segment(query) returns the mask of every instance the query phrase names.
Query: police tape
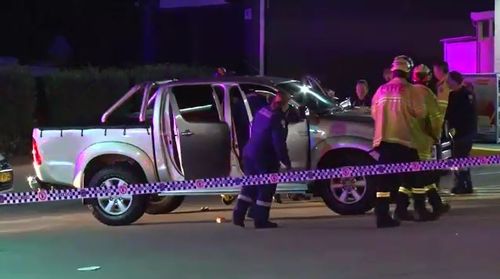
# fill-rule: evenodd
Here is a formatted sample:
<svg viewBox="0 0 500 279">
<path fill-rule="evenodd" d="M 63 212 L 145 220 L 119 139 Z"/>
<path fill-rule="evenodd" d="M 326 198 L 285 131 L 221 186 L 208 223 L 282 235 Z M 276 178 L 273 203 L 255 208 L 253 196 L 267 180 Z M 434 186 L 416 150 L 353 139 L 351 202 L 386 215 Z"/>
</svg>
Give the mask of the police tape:
<svg viewBox="0 0 500 279">
<path fill-rule="evenodd" d="M 308 182 L 318 180 L 390 174 L 438 170 L 445 170 L 455 168 L 465 168 L 500 164 L 500 155 L 464 158 L 444 160 L 389 164 L 379 164 L 360 166 L 351 166 L 329 169 L 325 169 L 302 171 L 294 171 L 283 173 L 277 173 L 237 177 L 212 178 L 182 181 L 176 181 L 142 184 L 131 184 L 127 185 L 90 187 L 81 189 L 45 190 L 26 192 L 17 192 L 0 194 L 0 205 L 22 204 L 55 201 L 102 198 L 129 195 L 139 195 L 191 190 L 193 191 L 222 188 L 230 188 L 246 186 L 296 182 Z"/>
</svg>

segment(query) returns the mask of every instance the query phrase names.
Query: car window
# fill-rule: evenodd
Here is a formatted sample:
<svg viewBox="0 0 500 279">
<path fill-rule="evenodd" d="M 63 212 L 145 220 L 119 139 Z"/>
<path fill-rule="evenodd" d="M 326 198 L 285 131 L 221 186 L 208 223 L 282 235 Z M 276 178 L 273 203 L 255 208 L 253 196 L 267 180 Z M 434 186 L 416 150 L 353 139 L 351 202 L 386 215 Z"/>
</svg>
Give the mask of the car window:
<svg viewBox="0 0 500 279">
<path fill-rule="evenodd" d="M 301 105 L 307 106 L 311 110 L 320 112 L 330 109 L 335 106 L 334 102 L 327 97 L 321 93 L 314 90 L 304 85 L 300 82 L 285 82 L 277 85 L 277 89 L 285 91 L 289 93 L 293 96 L 293 99 Z"/>
<path fill-rule="evenodd" d="M 218 110 L 214 98 L 212 86 L 199 85 L 194 86 L 178 86 L 171 89 L 177 102 L 182 118 L 189 122 L 207 122 L 209 123 L 220 122 Z"/>
</svg>

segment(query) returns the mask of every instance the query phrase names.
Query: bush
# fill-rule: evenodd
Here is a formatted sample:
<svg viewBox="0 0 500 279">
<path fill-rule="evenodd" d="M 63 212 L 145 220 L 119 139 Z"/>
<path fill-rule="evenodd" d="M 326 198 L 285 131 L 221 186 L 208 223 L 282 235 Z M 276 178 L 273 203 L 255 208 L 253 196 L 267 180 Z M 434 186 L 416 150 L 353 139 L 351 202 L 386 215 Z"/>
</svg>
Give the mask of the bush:
<svg viewBox="0 0 500 279">
<path fill-rule="evenodd" d="M 74 126 L 95 125 L 99 124 L 101 115 L 128 90 L 129 85 L 127 72 L 123 70 L 111 69 L 100 71 L 94 68 L 87 68 L 89 69 L 62 71 L 48 76 L 44 78 L 44 84 L 48 106 L 50 126 Z"/>
<path fill-rule="evenodd" d="M 34 106 L 35 96 L 35 81 L 27 69 L 19 66 L 0 69 L 0 152 L 9 155 L 29 152 L 30 148 L 33 123 Z"/>
</svg>

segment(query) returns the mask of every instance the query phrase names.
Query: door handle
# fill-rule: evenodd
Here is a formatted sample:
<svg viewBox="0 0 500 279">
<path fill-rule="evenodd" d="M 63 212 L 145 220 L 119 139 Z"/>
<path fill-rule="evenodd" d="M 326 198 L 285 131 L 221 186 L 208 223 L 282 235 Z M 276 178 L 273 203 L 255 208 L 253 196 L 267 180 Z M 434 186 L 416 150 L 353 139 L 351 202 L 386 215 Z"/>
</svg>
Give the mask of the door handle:
<svg viewBox="0 0 500 279">
<path fill-rule="evenodd" d="M 189 129 L 184 131 L 180 134 L 183 136 L 191 136 L 195 133 L 191 132 Z"/>
<path fill-rule="evenodd" d="M 309 133 L 304 131 L 299 131 L 298 134 L 302 136 L 308 136 Z"/>
</svg>

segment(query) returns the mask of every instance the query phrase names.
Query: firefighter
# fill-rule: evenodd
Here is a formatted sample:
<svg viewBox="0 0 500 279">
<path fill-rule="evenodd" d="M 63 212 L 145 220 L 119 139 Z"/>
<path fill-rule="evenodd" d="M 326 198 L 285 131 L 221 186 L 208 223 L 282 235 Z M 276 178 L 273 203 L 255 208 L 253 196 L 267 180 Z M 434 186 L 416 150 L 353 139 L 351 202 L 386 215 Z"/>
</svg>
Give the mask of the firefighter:
<svg viewBox="0 0 500 279">
<path fill-rule="evenodd" d="M 379 154 L 379 164 L 386 164 L 419 161 L 418 153 L 412 135 L 412 131 L 419 121 L 425 118 L 425 108 L 423 103 L 411 96 L 417 90 L 408 80 L 412 65 L 412 60 L 406 56 L 397 56 L 393 61 L 391 69 L 392 79 L 387 83 L 378 88 L 372 100 L 371 112 L 375 123 L 373 145 Z M 378 228 L 395 227 L 400 225 L 399 221 L 391 217 L 389 210 L 391 192 L 401 185 L 408 187 L 415 187 L 417 174 L 411 173 L 381 175 L 376 177 L 377 188 L 375 209 L 376 217 L 376 224 Z M 415 212 L 419 219 L 426 219 L 431 214 L 425 207 L 425 192 L 419 192 L 414 197 Z"/>
<path fill-rule="evenodd" d="M 434 76 L 436 79 L 435 92 L 437 97 L 440 110 L 441 114 L 445 115 L 447 110 L 449 97 L 451 90 L 448 81 L 449 68 L 448 63 L 444 61 L 441 61 L 434 64 L 433 69 Z"/>
<path fill-rule="evenodd" d="M 286 166 L 287 170 L 291 170 L 291 165 L 286 144 L 286 124 L 284 115 L 284 111 L 288 108 L 289 95 L 279 91 L 274 97 L 270 105 L 263 108 L 257 113 L 252 123 L 250 139 L 244 149 L 243 156 L 243 166 L 245 175 L 254 175 L 279 172 L 280 167 L 280 162 Z M 256 186 L 243 186 L 233 213 L 233 224 L 239 226 L 244 227 L 244 221 L 246 213 L 250 206 L 254 206 L 254 224 L 256 229 L 265 228 L 276 228 L 277 224 L 269 221 L 269 213 L 273 198 L 276 188 L 276 184 Z"/>
<path fill-rule="evenodd" d="M 443 116 L 440 112 L 437 99 L 431 89 L 427 87 L 432 77 L 431 71 L 427 66 L 422 64 L 417 66 L 413 71 L 412 80 L 417 90 L 415 91 L 418 95 L 412 97 L 423 101 L 428 116 L 420 121 L 413 131 L 413 135 L 420 160 L 428 160 L 432 159 L 432 150 L 433 144 L 439 140 L 441 134 L 443 122 Z M 433 210 L 433 215 L 429 217 L 436 220 L 442 213 L 447 212 L 450 208 L 448 204 L 444 204 L 437 190 L 437 186 L 438 174 L 433 171 L 427 171 L 418 176 L 418 186 L 425 186 L 425 191 Z M 409 214 L 407 210 L 410 198 L 414 193 L 418 195 L 422 192 L 422 187 L 411 189 L 401 185 L 398 192 L 397 205 L 395 216 L 397 219 L 407 221 L 414 220 L 414 216 Z M 425 219 L 420 219 L 417 221 L 425 221 Z"/>
</svg>

